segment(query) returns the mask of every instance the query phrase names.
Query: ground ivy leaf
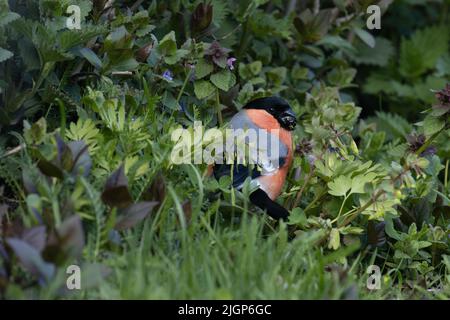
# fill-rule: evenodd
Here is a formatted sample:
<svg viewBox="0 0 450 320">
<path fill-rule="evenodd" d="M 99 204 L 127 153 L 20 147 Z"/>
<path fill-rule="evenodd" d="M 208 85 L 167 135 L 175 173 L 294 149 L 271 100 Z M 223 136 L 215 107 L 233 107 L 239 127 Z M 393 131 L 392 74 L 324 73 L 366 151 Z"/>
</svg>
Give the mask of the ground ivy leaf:
<svg viewBox="0 0 450 320">
<path fill-rule="evenodd" d="M 235 85 L 236 79 L 234 75 L 231 71 L 227 70 L 223 70 L 219 72 L 212 75 L 211 75 L 210 79 L 213 84 L 218 88 L 224 91 L 228 91 L 231 87 Z"/>
<path fill-rule="evenodd" d="M 203 99 L 209 96 L 215 91 L 215 87 L 211 84 L 211 82 L 204 80 L 199 80 L 201 81 L 196 81 L 194 84 L 194 92 L 197 98 L 199 99 Z"/>
<path fill-rule="evenodd" d="M 200 59 L 196 65 L 195 68 L 195 75 L 197 79 L 201 79 L 208 75 L 212 72 L 214 68 L 212 63 L 204 59 Z"/>
</svg>

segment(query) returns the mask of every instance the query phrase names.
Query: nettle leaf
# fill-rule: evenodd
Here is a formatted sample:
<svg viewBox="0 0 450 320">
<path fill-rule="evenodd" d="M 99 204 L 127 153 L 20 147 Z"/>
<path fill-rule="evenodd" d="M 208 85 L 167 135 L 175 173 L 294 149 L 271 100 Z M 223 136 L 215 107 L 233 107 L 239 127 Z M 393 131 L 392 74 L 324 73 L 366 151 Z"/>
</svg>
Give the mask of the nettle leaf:
<svg viewBox="0 0 450 320">
<path fill-rule="evenodd" d="M 5 61 L 11 58 L 14 54 L 10 51 L 0 47 L 0 63 Z"/>
<path fill-rule="evenodd" d="M 400 58 L 399 71 L 402 76 L 406 78 L 411 77 L 417 77 L 421 75 L 429 69 L 435 67 L 437 60 L 448 51 L 448 44 L 449 36 L 446 27 L 435 26 L 416 31 L 410 39 L 402 39 L 400 49 Z"/>
<path fill-rule="evenodd" d="M 197 79 L 201 79 L 208 75 L 213 71 L 214 67 L 212 63 L 204 59 L 200 59 L 197 63 L 195 67 L 195 75 Z"/>
<path fill-rule="evenodd" d="M 436 133 L 445 127 L 445 123 L 442 119 L 433 117 L 429 115 L 424 119 L 423 124 L 422 122 L 425 135 L 430 136 Z"/>
<path fill-rule="evenodd" d="M 385 38 L 377 37 L 375 43 L 375 47 L 372 48 L 367 45 L 361 41 L 357 42 L 355 45 L 356 52 L 350 52 L 349 55 L 352 60 L 358 64 L 374 65 L 379 66 L 386 66 L 391 58 L 392 58 L 395 52 L 394 46 L 393 46 L 391 41 Z"/>
<path fill-rule="evenodd" d="M 53 264 L 45 262 L 41 256 L 38 250 L 26 242 L 20 239 L 14 238 L 7 238 L 6 241 L 20 261 L 24 268 L 36 276 L 40 277 L 44 277 L 47 281 L 51 279 L 55 272 L 55 267 Z"/>
<path fill-rule="evenodd" d="M 20 15 L 14 12 L 8 12 L 0 14 L 0 28 L 1 28 L 14 21 L 21 17 L 20 16 Z"/>
<path fill-rule="evenodd" d="M 360 28 L 355 28 L 354 31 L 357 36 L 368 46 L 371 48 L 374 48 L 376 43 L 375 38 L 368 32 Z"/>
<path fill-rule="evenodd" d="M 215 87 L 211 82 L 204 80 L 199 80 L 201 81 L 196 81 L 194 84 L 194 92 L 197 98 L 199 99 L 203 99 L 211 95 L 215 92 L 216 88 Z"/>
<path fill-rule="evenodd" d="M 131 195 L 128 189 L 128 181 L 124 171 L 124 165 L 122 164 L 107 180 L 105 184 L 104 190 L 101 196 L 103 202 L 108 205 L 114 207 L 125 208 L 133 202 Z"/>
<path fill-rule="evenodd" d="M 234 74 L 231 71 L 227 70 L 223 70 L 219 72 L 212 75 L 211 75 L 210 79 L 213 84 L 218 88 L 224 91 L 228 91 L 230 88 L 234 86 L 236 82 L 236 78 Z"/>
<path fill-rule="evenodd" d="M 328 182 L 328 186 L 329 190 L 328 193 L 335 196 L 345 196 L 352 186 L 352 179 L 346 176 L 341 175 L 332 181 Z"/>
<path fill-rule="evenodd" d="M 144 201 L 133 204 L 126 208 L 119 211 L 120 216 L 114 228 L 118 230 L 123 230 L 128 229 L 134 226 L 139 222 L 146 218 L 148 215 L 159 202 L 155 201 Z"/>
</svg>

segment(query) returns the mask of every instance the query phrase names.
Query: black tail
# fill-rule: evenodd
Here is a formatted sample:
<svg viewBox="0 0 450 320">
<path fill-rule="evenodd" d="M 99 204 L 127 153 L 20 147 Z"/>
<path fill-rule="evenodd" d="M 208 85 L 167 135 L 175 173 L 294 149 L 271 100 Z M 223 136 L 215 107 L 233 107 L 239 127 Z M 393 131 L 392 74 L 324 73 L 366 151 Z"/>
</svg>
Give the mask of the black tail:
<svg viewBox="0 0 450 320">
<path fill-rule="evenodd" d="M 249 198 L 251 202 L 260 208 L 266 211 L 268 215 L 277 220 L 282 219 L 286 221 L 288 219 L 289 213 L 286 209 L 277 203 L 271 200 L 267 194 L 267 193 L 260 189 L 257 190 L 251 193 Z"/>
</svg>

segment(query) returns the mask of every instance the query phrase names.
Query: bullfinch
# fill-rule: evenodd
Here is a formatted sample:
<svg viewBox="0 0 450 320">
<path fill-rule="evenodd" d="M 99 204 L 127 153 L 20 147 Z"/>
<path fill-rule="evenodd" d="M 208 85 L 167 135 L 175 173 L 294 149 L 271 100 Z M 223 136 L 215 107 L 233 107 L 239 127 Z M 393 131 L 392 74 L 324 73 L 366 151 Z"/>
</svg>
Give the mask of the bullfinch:
<svg viewBox="0 0 450 320">
<path fill-rule="evenodd" d="M 297 124 L 296 115 L 286 101 L 278 97 L 266 97 L 254 100 L 246 104 L 241 111 L 234 115 L 230 123 L 231 129 L 253 129 L 257 136 L 257 154 L 249 155 L 255 160 L 253 164 L 237 162 L 235 157 L 234 163 L 214 164 L 213 171 L 216 180 L 225 175 L 231 176 L 233 186 L 239 190 L 242 189 L 245 180 L 250 177 L 250 183 L 256 190 L 250 193 L 249 199 L 255 205 L 264 210 L 273 218 L 286 220 L 290 213 L 275 201 L 281 192 L 293 157 L 292 142 L 292 132 Z"/>
</svg>

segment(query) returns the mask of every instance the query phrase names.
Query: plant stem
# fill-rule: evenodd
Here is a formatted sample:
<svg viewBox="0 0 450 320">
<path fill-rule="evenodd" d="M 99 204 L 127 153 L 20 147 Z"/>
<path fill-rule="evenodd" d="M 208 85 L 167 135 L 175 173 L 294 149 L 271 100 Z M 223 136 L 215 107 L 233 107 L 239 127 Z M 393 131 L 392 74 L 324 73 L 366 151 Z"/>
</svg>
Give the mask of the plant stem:
<svg viewBox="0 0 450 320">
<path fill-rule="evenodd" d="M 349 194 L 345 196 L 340 208 L 339 212 L 337 217 L 330 222 L 333 223 L 339 220 L 340 217 L 342 213 L 342 211 L 346 202 L 349 197 L 350 197 L 351 193 L 349 193 Z"/>
<path fill-rule="evenodd" d="M 308 175 L 305 181 L 305 182 L 297 194 L 292 206 L 291 205 L 291 209 L 297 207 L 301 199 L 301 197 L 306 187 L 309 183 L 313 175 L 313 171 L 312 168 Z"/>
<path fill-rule="evenodd" d="M 311 209 L 311 207 L 327 193 L 327 189 L 324 189 L 323 191 L 316 196 L 316 198 L 314 198 L 312 202 L 311 201 L 305 209 L 304 208 L 304 212 L 305 212 Z"/>
<path fill-rule="evenodd" d="M 416 155 L 420 156 L 430 145 L 435 138 L 442 132 L 447 129 L 448 129 L 448 126 L 446 124 L 444 127 L 437 132 L 432 135 L 416 152 Z"/>
<path fill-rule="evenodd" d="M 219 125 L 222 126 L 223 122 L 222 111 L 221 113 L 220 104 L 219 89 L 216 89 L 216 109 Z"/>
<path fill-rule="evenodd" d="M 372 205 L 372 204 L 376 202 L 379 197 L 385 193 L 385 191 L 384 190 L 380 190 L 373 198 L 364 205 L 361 207 L 353 214 L 338 227 L 340 227 L 345 226 L 355 219 L 358 215 L 358 214 L 362 212 Z"/>
<path fill-rule="evenodd" d="M 449 161 L 447 158 L 445 168 L 444 187 L 447 188 L 448 178 L 448 173 Z"/>
<path fill-rule="evenodd" d="M 180 100 L 182 96 L 182 94 L 183 94 L 188 81 L 191 75 L 192 69 L 189 69 L 189 70 L 186 76 L 182 86 L 176 100 L 176 101 L 178 105 Z"/>
</svg>

